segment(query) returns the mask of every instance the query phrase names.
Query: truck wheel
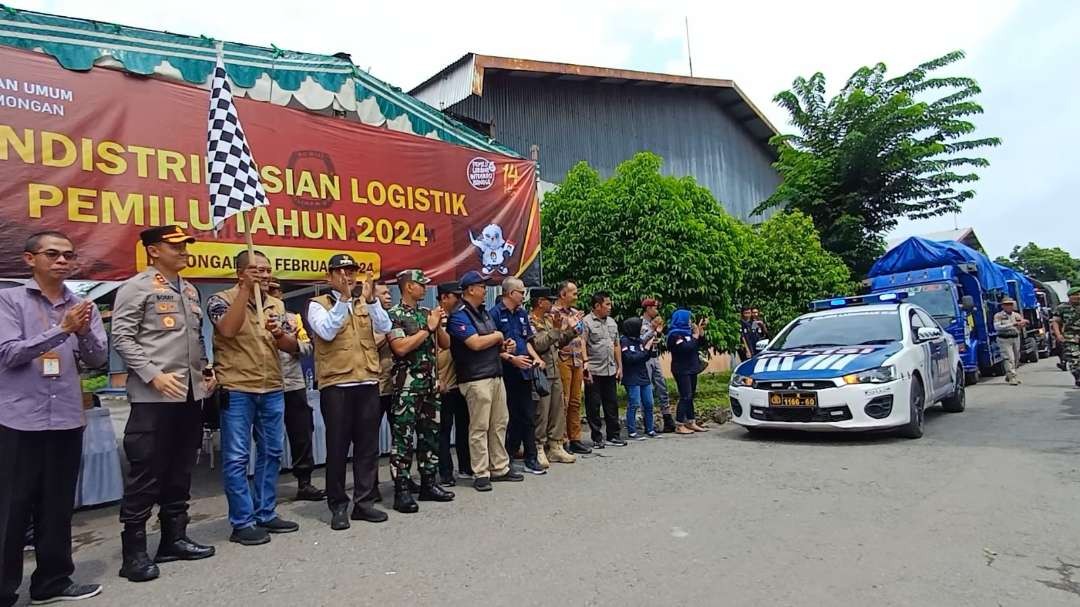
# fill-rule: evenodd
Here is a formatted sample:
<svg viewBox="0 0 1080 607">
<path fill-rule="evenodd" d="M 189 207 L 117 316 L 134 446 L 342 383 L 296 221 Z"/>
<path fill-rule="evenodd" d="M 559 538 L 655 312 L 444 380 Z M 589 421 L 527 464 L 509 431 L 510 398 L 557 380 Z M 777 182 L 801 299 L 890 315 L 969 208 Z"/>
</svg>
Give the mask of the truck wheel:
<svg viewBox="0 0 1080 607">
<path fill-rule="evenodd" d="M 965 372 L 964 377 L 964 382 L 966 386 L 971 386 L 977 384 L 981 378 L 981 375 L 978 369 L 970 372 Z"/>
<path fill-rule="evenodd" d="M 920 376 L 914 376 L 910 396 L 910 421 L 900 429 L 899 434 L 905 438 L 916 439 L 923 437 L 924 424 L 925 394 Z"/>
<path fill-rule="evenodd" d="M 955 386 L 953 394 L 941 401 L 943 410 L 950 413 L 954 413 L 963 412 L 966 407 L 966 392 L 964 380 L 965 374 L 962 367 L 958 367 L 956 377 L 957 385 Z"/>
</svg>

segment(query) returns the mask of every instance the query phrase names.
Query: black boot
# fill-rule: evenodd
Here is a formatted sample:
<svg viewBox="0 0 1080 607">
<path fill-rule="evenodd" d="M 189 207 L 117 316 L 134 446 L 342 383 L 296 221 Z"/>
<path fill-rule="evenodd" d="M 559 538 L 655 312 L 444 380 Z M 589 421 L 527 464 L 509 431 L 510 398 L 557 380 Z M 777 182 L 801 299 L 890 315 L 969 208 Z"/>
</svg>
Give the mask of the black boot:
<svg viewBox="0 0 1080 607">
<path fill-rule="evenodd" d="M 177 515 L 160 517 L 162 535 L 154 562 L 161 563 L 182 560 L 198 560 L 211 557 L 215 554 L 215 547 L 200 544 L 187 537 L 186 530 L 190 518 L 187 513 Z"/>
<path fill-rule="evenodd" d="M 435 474 L 426 474 L 421 476 L 421 483 L 419 495 L 419 501 L 448 502 L 454 500 L 455 494 L 442 488 L 436 480 Z"/>
<path fill-rule="evenodd" d="M 407 477 L 409 491 L 414 495 L 420 493 L 420 486 L 413 480 L 411 476 Z"/>
<path fill-rule="evenodd" d="M 123 560 L 119 575 L 133 582 L 142 582 L 156 579 L 160 573 L 158 568 L 147 554 L 147 546 L 145 528 L 141 527 L 127 527 L 121 532 L 122 546 L 122 556 Z"/>
<path fill-rule="evenodd" d="M 348 512 L 348 503 L 344 503 L 331 507 L 332 518 L 331 521 L 331 528 L 334 530 L 344 530 L 349 529 L 351 525 L 349 521 Z"/>
<path fill-rule="evenodd" d="M 663 414 L 663 422 L 662 433 L 671 433 L 675 431 L 676 425 L 674 420 L 671 414 Z"/>
<path fill-rule="evenodd" d="M 414 513 L 418 512 L 418 505 L 412 496 L 409 485 L 410 479 L 407 477 L 400 477 L 395 480 L 395 494 L 393 508 L 397 511 L 403 513 Z"/>
</svg>

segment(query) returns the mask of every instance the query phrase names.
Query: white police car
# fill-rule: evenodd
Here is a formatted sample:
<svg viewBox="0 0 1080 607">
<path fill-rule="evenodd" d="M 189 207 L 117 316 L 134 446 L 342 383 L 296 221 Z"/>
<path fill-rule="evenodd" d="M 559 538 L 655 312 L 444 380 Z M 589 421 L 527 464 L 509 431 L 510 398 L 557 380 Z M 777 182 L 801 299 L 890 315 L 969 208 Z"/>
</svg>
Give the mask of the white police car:
<svg viewBox="0 0 1080 607">
<path fill-rule="evenodd" d="M 817 431 L 898 429 L 902 435 L 912 438 L 923 436 L 924 408 L 940 401 L 945 411 L 958 412 L 965 410 L 964 370 L 954 340 L 920 307 L 902 302 L 907 293 L 887 293 L 812 302 L 812 312 L 792 321 L 756 356 L 736 367 L 729 390 L 734 422 L 752 431 L 762 429 L 795 429 Z"/>
</svg>

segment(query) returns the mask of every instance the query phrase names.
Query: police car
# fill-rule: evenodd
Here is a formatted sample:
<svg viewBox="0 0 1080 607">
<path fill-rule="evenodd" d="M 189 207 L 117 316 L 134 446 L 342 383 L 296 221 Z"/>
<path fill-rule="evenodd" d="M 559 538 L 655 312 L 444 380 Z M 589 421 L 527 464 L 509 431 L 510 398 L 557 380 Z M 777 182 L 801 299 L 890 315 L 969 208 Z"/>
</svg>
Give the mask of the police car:
<svg viewBox="0 0 1080 607">
<path fill-rule="evenodd" d="M 729 390 L 734 422 L 752 431 L 763 429 L 794 429 L 816 431 L 843 430 L 861 431 L 895 429 L 908 438 L 922 437 L 925 407 L 940 402 L 946 411 L 959 412 L 965 409 L 964 371 L 955 342 L 921 307 L 903 302 L 907 293 L 885 293 L 812 302 L 812 312 L 793 320 L 770 343 L 760 342 L 761 353 L 736 367 Z"/>
</svg>

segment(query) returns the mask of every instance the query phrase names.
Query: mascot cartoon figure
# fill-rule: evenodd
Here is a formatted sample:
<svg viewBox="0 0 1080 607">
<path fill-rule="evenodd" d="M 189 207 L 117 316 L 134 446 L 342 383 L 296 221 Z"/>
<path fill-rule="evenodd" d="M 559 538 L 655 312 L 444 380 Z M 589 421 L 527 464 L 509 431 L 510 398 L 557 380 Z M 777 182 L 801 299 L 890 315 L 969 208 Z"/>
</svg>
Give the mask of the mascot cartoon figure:
<svg viewBox="0 0 1080 607">
<path fill-rule="evenodd" d="M 483 275 L 489 275 L 496 271 L 504 275 L 508 274 L 507 261 L 513 254 L 515 248 L 514 244 L 505 241 L 501 227 L 495 224 L 489 224 L 482 230 L 480 238 L 476 238 L 470 230 L 469 235 L 471 243 L 479 249 Z"/>
</svg>

